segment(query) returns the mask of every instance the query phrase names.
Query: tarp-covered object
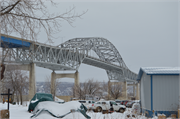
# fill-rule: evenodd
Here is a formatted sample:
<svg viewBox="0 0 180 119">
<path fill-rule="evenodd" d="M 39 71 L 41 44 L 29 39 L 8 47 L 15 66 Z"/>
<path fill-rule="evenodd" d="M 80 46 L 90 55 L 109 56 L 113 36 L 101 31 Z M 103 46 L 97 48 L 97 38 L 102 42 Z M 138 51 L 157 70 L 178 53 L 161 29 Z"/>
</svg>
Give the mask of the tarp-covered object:
<svg viewBox="0 0 180 119">
<path fill-rule="evenodd" d="M 28 109 L 29 112 L 33 111 L 35 107 L 36 107 L 39 102 L 46 101 L 54 101 L 52 95 L 53 94 L 40 93 L 36 93 L 32 99 L 31 99 Z"/>
<path fill-rule="evenodd" d="M 33 112 L 34 115 L 30 117 L 33 118 L 40 118 L 42 117 L 44 119 L 47 117 L 43 115 L 46 113 L 50 113 L 48 114 L 50 115 L 57 118 L 62 118 L 70 114 L 77 113 L 79 112 L 79 116 L 82 117 L 89 119 L 92 117 L 90 117 L 86 114 L 87 108 L 82 104 L 76 101 L 72 101 L 64 103 L 65 104 L 60 104 L 56 102 L 49 101 L 45 101 L 43 102 L 39 102 L 39 103 L 35 108 Z"/>
</svg>

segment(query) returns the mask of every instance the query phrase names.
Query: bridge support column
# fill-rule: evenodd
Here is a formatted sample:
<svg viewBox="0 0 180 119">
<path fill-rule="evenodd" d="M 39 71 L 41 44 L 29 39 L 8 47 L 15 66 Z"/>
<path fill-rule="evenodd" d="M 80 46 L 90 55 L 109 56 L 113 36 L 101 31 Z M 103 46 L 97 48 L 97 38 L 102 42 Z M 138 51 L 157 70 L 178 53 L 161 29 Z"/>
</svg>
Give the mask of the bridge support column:
<svg viewBox="0 0 180 119">
<path fill-rule="evenodd" d="M 79 72 L 77 70 L 74 75 L 75 82 L 75 86 L 79 86 Z"/>
<path fill-rule="evenodd" d="M 55 96 L 55 87 L 56 77 L 56 73 L 53 71 L 51 74 L 51 94 L 53 95 L 53 99 Z"/>
<path fill-rule="evenodd" d="M 8 68 L 10 66 L 16 68 L 20 70 L 24 70 L 29 71 L 29 93 L 28 98 L 29 100 L 32 99 L 36 92 L 36 85 L 35 74 L 35 70 L 36 64 L 34 63 L 30 63 L 32 64 L 28 64 L 16 65 L 7 65 Z"/>
<path fill-rule="evenodd" d="M 29 97 L 28 95 L 29 99 L 32 99 L 36 92 L 36 86 L 35 73 L 35 68 L 36 64 L 32 63 L 29 65 Z M 26 68 L 27 68 L 27 67 L 26 66 Z"/>
<path fill-rule="evenodd" d="M 137 83 L 136 86 L 136 100 L 139 100 L 140 99 L 139 94 L 139 83 Z"/>
<path fill-rule="evenodd" d="M 110 99 L 111 95 L 110 96 L 110 91 L 111 83 L 109 79 L 108 84 L 108 101 Z"/>
<path fill-rule="evenodd" d="M 128 82 L 124 81 L 124 92 L 123 90 L 124 94 L 124 98 L 127 100 L 128 99 L 127 92 L 127 83 Z"/>
<path fill-rule="evenodd" d="M 79 86 L 79 73 L 77 70 L 75 73 L 71 73 L 57 74 L 53 71 L 51 74 L 51 93 L 54 97 L 55 95 L 55 89 L 56 91 L 55 86 L 56 79 L 61 78 L 67 77 L 68 78 L 74 78 L 75 81 L 74 86 Z"/>
<path fill-rule="evenodd" d="M 133 83 L 133 96 L 135 97 L 136 96 L 135 94 L 136 86 L 135 88 L 136 85 L 137 84 Z"/>
</svg>

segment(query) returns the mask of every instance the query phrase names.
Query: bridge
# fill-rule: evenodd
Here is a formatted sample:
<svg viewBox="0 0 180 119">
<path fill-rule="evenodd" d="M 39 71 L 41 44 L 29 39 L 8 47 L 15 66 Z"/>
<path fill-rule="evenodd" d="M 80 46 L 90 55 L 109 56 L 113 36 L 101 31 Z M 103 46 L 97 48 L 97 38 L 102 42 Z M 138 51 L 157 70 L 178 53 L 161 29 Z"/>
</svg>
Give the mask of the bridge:
<svg viewBox="0 0 180 119">
<path fill-rule="evenodd" d="M 128 81 L 136 82 L 137 76 L 137 74 L 129 70 L 118 51 L 113 44 L 106 39 L 104 38 L 95 37 L 83 38 L 77 38 L 71 39 L 57 46 L 53 46 L 37 42 L 27 40 L 23 39 L 2 34 L 1 35 L 1 42 L 3 62 L 19 63 L 20 64 L 27 65 L 30 67 L 25 69 L 28 69 L 34 72 L 29 74 L 33 74 L 36 72 L 31 68 L 37 66 L 49 69 L 50 69 L 54 72 L 50 76 L 55 78 L 51 78 L 51 83 L 53 86 L 54 82 L 53 80 L 57 78 L 64 77 L 62 76 L 63 75 L 59 76 L 53 71 L 64 71 L 71 70 L 78 71 L 79 68 L 82 63 L 104 69 L 106 70 L 109 80 Z M 77 71 L 76 73 L 77 75 L 70 76 L 70 73 L 69 76 L 71 77 L 75 77 L 75 83 L 78 84 L 79 82 L 78 75 Z M 94 57 L 90 55 L 89 54 L 90 51 L 94 51 L 97 55 L 97 57 Z M 32 87 L 35 87 L 33 82 Z M 30 66 L 28 65 L 31 64 Z"/>
</svg>

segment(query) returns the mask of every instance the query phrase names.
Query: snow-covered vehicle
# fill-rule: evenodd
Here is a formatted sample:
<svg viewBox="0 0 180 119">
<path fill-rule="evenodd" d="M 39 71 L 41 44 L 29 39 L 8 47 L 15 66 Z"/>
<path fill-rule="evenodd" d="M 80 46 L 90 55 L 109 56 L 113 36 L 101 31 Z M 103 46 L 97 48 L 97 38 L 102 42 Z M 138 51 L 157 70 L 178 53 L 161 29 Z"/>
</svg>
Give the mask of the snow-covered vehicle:
<svg viewBox="0 0 180 119">
<path fill-rule="evenodd" d="M 99 101 L 97 102 L 93 104 L 92 103 L 92 108 L 94 111 L 101 112 L 103 110 L 110 110 L 111 106 L 110 107 L 110 102 L 114 105 L 113 106 L 114 111 L 120 112 L 123 113 L 126 109 L 127 108 L 123 105 L 119 105 L 115 103 L 117 102 L 112 101 Z"/>
<path fill-rule="evenodd" d="M 48 101 L 54 101 L 52 94 L 40 93 L 36 93 L 32 99 L 31 99 L 28 109 L 29 113 L 30 112 L 34 111 L 34 109 L 38 104 L 39 102 Z"/>
</svg>

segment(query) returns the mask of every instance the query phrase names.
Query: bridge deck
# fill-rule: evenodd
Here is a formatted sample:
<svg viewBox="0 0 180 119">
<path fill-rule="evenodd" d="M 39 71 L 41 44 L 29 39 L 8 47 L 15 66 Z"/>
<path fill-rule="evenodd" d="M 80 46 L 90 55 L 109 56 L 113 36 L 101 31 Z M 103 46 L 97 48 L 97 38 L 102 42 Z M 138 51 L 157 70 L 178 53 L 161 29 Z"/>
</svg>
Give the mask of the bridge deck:
<svg viewBox="0 0 180 119">
<path fill-rule="evenodd" d="M 9 48 L 13 48 L 26 47 L 30 47 L 31 43 L 30 41 L 18 38 L 9 36 L 2 34 L 1 35 L 1 47 L 6 48 L 6 47 Z"/>
<path fill-rule="evenodd" d="M 97 59 L 93 57 L 88 57 L 90 56 L 86 57 L 85 58 L 82 63 L 90 65 L 101 68 L 107 70 L 111 70 L 122 71 L 122 70 L 119 66 L 115 65 L 111 64 L 113 63 L 104 62 L 101 60 Z"/>
<path fill-rule="evenodd" d="M 3 54 L 10 53 L 11 53 L 9 58 L 7 58 L 7 62 L 11 61 L 11 62 L 27 64 L 34 62 L 37 66 L 42 67 L 53 70 L 78 70 L 79 67 L 81 63 L 82 63 L 94 66 L 100 68 L 104 69 L 108 71 L 113 73 L 108 73 L 109 77 L 111 77 L 111 79 L 114 79 L 123 78 L 118 75 L 123 73 L 124 77 L 126 77 L 126 80 L 131 79 L 135 80 L 136 76 L 136 74 L 132 72 L 128 69 L 121 67 L 118 65 L 114 64 L 111 62 L 106 62 L 106 61 L 102 59 L 98 59 L 94 57 L 88 56 L 84 50 L 84 52 L 80 50 L 80 51 L 68 48 L 62 48 L 45 44 L 27 40 L 2 34 L 1 35 L 1 45 L 0 47 L 4 48 L 3 50 Z M 4 60 L 6 63 L 6 56 L 4 56 Z"/>
</svg>

